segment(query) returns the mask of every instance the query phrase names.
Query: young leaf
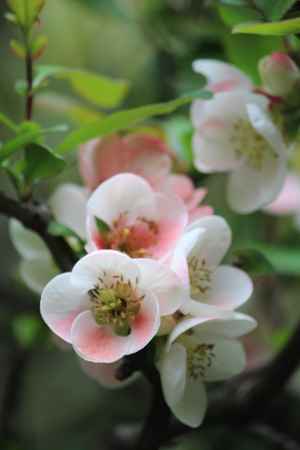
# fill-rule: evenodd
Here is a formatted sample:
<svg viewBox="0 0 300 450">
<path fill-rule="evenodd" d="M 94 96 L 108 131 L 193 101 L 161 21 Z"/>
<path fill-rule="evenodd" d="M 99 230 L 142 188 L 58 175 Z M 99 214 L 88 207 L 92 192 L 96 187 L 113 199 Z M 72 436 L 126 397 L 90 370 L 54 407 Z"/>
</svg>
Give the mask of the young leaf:
<svg viewBox="0 0 300 450">
<path fill-rule="evenodd" d="M 24 59 L 26 55 L 26 51 L 23 44 L 17 40 L 13 39 L 10 42 L 10 46 L 12 50 L 16 56 L 22 59 Z"/>
<path fill-rule="evenodd" d="M 79 236 L 72 230 L 66 226 L 62 224 L 55 221 L 51 221 L 49 224 L 48 229 L 49 234 L 50 234 L 54 236 L 69 237 L 75 237 L 76 239 L 81 240 Z"/>
<path fill-rule="evenodd" d="M 69 82 L 75 92 L 83 98 L 99 106 L 106 108 L 112 108 L 117 106 L 122 102 L 128 91 L 128 83 L 123 80 L 110 78 L 102 75 L 96 74 L 86 71 L 56 66 L 44 66 L 42 65 L 37 68 L 37 74 L 34 81 L 34 87 L 37 88 L 43 83 L 52 77 L 65 80 Z"/>
<path fill-rule="evenodd" d="M 107 223 L 97 217 L 95 217 L 95 220 L 98 231 L 102 234 L 104 234 L 110 231 L 110 228 Z"/>
<path fill-rule="evenodd" d="M 121 111 L 114 113 L 101 120 L 82 127 L 74 131 L 58 146 L 57 151 L 59 154 L 63 154 L 71 150 L 73 150 L 80 144 L 94 138 L 103 136 L 122 130 L 124 130 L 145 120 L 154 116 L 169 114 L 173 112 L 181 106 L 189 103 L 196 98 L 209 99 L 213 96 L 211 92 L 203 90 L 196 93 L 179 98 L 175 100 L 164 103 L 153 104 Z"/>
<path fill-rule="evenodd" d="M 31 315 L 22 315 L 14 319 L 12 325 L 14 335 L 17 340 L 22 347 L 27 348 L 31 347 L 38 338 L 40 334 L 42 329 L 41 322 L 37 316 Z"/>
<path fill-rule="evenodd" d="M 26 160 L 25 177 L 27 182 L 31 184 L 39 181 L 56 175 L 64 169 L 65 165 L 65 161 L 59 156 L 54 154 L 52 150 L 44 145 L 36 144 L 31 144 L 26 147 Z"/>
<path fill-rule="evenodd" d="M 18 135 L 12 139 L 5 142 L 0 149 L 0 164 L 7 158 L 13 154 L 14 152 L 22 150 L 26 145 L 30 144 L 39 140 L 42 135 L 41 129 L 39 128 L 34 128 L 20 131 Z"/>
<path fill-rule="evenodd" d="M 30 29 L 32 25 L 36 22 L 41 11 L 45 4 L 45 0 L 7 0 L 8 5 L 16 17 L 17 21 L 20 26 L 26 29 Z"/>
<path fill-rule="evenodd" d="M 275 36 L 283 36 L 291 34 L 299 33 L 300 29 L 300 18 L 296 18 L 277 22 L 263 23 L 259 22 L 249 23 L 245 23 L 237 25 L 233 28 L 233 33 L 238 33 L 253 34 Z"/>
<path fill-rule="evenodd" d="M 42 56 L 48 44 L 48 38 L 44 35 L 39 34 L 39 35 L 34 38 L 31 43 L 31 51 L 32 57 L 33 59 L 37 59 Z"/>
</svg>

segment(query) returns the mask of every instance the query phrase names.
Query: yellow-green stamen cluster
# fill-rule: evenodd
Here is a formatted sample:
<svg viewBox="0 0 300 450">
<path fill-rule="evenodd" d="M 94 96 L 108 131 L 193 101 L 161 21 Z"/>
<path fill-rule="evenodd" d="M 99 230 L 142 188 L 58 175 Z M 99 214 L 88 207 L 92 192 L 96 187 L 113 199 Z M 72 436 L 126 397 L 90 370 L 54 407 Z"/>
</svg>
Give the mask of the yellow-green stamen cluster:
<svg viewBox="0 0 300 450">
<path fill-rule="evenodd" d="M 206 344 L 204 343 L 187 349 L 187 369 L 189 376 L 195 380 L 199 378 L 199 377 L 203 379 L 205 377 L 206 371 L 212 364 L 214 357 L 215 359 L 214 348 L 214 344 Z"/>
<path fill-rule="evenodd" d="M 233 131 L 231 135 L 230 141 L 234 151 L 239 158 L 245 156 L 249 165 L 254 169 L 259 170 L 262 168 L 266 154 L 271 154 L 275 157 L 276 156 L 272 148 L 268 142 L 254 129 L 249 121 L 242 119 L 238 119 L 233 126 Z"/>
<path fill-rule="evenodd" d="M 120 336 L 125 336 L 130 335 L 131 327 L 140 309 L 143 298 L 138 296 L 135 288 L 130 281 L 125 281 L 122 277 L 116 276 L 113 283 L 108 286 L 104 285 L 103 280 L 99 284 L 89 291 L 90 300 L 92 305 L 91 310 L 97 324 L 104 326 L 111 326 L 114 332 Z"/>
<path fill-rule="evenodd" d="M 200 259 L 194 256 L 193 256 L 188 259 L 189 276 L 191 289 L 191 294 L 193 298 L 197 298 L 199 296 L 204 296 L 210 288 L 211 284 L 211 272 L 208 268 L 204 259 Z"/>
</svg>

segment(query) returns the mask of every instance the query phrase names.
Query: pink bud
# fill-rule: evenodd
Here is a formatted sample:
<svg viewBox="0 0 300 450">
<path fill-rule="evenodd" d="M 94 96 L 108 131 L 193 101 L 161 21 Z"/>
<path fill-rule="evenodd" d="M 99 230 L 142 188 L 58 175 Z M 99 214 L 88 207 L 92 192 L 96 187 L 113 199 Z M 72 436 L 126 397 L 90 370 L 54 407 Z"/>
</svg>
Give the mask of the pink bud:
<svg viewBox="0 0 300 450">
<path fill-rule="evenodd" d="M 300 72 L 297 66 L 287 54 L 280 52 L 275 52 L 260 60 L 259 65 L 259 72 L 265 88 L 268 93 L 275 96 L 285 97 L 291 92 L 299 78 Z"/>
</svg>

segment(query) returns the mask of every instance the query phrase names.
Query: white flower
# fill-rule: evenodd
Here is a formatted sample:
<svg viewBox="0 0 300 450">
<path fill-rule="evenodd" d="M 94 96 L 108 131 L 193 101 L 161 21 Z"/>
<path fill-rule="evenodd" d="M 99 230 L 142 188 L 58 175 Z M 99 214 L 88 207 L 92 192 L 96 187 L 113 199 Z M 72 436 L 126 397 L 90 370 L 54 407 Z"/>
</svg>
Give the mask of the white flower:
<svg viewBox="0 0 300 450">
<path fill-rule="evenodd" d="M 10 237 L 17 251 L 21 257 L 20 268 L 20 273 L 21 277 L 27 286 L 33 291 L 40 294 L 47 283 L 58 273 L 58 269 L 55 264 L 49 250 L 44 242 L 38 234 L 27 229 L 17 220 L 11 219 L 9 225 Z M 73 230 L 80 238 L 85 239 L 85 212 L 87 200 L 87 194 L 85 189 L 79 186 L 68 184 L 64 184 L 58 188 L 50 198 L 48 203 L 57 222 Z"/>
<path fill-rule="evenodd" d="M 177 325 L 169 337 L 167 345 L 161 356 L 158 366 L 160 372 L 163 391 L 166 402 L 176 417 L 185 424 L 191 427 L 198 427 L 203 421 L 207 406 L 207 399 L 205 383 L 225 380 L 240 373 L 244 368 L 246 363 L 244 350 L 237 338 L 253 330 L 256 326 L 255 320 L 243 314 L 233 313 L 230 317 L 217 318 L 210 320 L 203 318 L 186 318 Z"/>
<path fill-rule="evenodd" d="M 219 314 L 220 310 L 229 311 L 234 309 L 240 306 L 248 300 L 252 293 L 253 289 L 252 281 L 245 272 L 237 268 L 227 265 L 220 265 L 220 264 L 231 244 L 231 232 L 229 227 L 223 218 L 216 216 L 207 216 L 199 219 L 189 226 L 184 236 L 179 242 L 172 259 L 171 264 L 172 269 L 180 276 L 188 287 L 190 292 L 190 300 L 183 305 L 181 309 L 184 314 L 199 315 L 209 311 L 213 314 Z"/>
<path fill-rule="evenodd" d="M 49 282 L 43 291 L 41 301 L 41 315 L 51 330 L 60 337 L 71 344 L 81 358 L 94 363 L 109 363 L 116 362 L 125 355 L 134 353 L 144 348 L 158 332 L 160 324 L 160 316 L 171 315 L 180 308 L 183 302 L 187 299 L 185 290 L 179 278 L 169 269 L 161 263 L 148 259 L 133 259 L 123 253 L 111 250 L 101 250 L 89 254 L 82 258 L 74 267 L 71 273 L 65 273 L 57 276 Z"/>
<path fill-rule="evenodd" d="M 199 171 L 206 173 L 219 172 L 230 172 L 227 192 L 230 205 L 236 211 L 240 213 L 249 213 L 261 208 L 274 200 L 282 188 L 286 173 L 287 150 L 281 134 L 272 121 L 268 112 L 268 100 L 263 96 L 244 91 L 237 90 L 218 94 L 210 101 L 203 101 L 201 110 L 191 112 L 195 131 L 193 139 L 194 162 Z"/>
</svg>

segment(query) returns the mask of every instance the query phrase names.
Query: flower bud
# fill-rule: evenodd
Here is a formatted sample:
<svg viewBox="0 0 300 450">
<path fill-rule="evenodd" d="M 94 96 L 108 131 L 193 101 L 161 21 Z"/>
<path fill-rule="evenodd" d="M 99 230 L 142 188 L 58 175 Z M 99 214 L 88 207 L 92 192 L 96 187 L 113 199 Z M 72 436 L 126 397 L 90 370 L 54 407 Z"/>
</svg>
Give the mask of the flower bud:
<svg viewBox="0 0 300 450">
<path fill-rule="evenodd" d="M 279 52 L 275 52 L 260 60 L 259 65 L 259 71 L 264 87 L 268 93 L 272 95 L 285 97 L 292 91 L 296 83 L 299 79 L 300 72 L 297 66 L 287 54 Z"/>
</svg>

